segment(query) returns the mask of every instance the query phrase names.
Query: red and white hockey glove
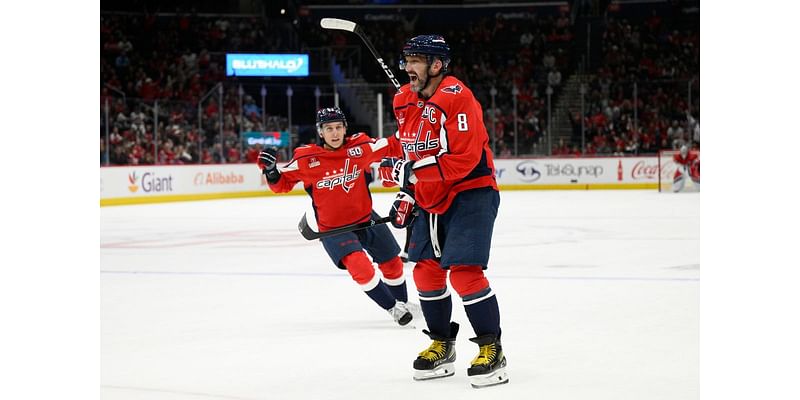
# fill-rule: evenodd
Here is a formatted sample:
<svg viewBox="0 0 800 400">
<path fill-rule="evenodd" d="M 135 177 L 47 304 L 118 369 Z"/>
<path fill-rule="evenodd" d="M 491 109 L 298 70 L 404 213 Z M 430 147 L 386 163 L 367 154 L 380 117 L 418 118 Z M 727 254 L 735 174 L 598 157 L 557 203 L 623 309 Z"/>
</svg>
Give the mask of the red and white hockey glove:
<svg viewBox="0 0 800 400">
<path fill-rule="evenodd" d="M 403 188 L 408 188 L 417 181 L 413 171 L 413 161 L 392 157 L 386 157 L 380 162 L 379 175 L 382 181 L 386 183 L 382 184 L 386 187 L 397 185 Z"/>
<path fill-rule="evenodd" d="M 413 196 L 413 193 L 402 188 L 396 197 L 389 212 L 389 216 L 391 219 L 391 223 L 395 228 L 400 229 L 410 226 L 414 219 L 416 208 L 415 200 Z"/>
</svg>

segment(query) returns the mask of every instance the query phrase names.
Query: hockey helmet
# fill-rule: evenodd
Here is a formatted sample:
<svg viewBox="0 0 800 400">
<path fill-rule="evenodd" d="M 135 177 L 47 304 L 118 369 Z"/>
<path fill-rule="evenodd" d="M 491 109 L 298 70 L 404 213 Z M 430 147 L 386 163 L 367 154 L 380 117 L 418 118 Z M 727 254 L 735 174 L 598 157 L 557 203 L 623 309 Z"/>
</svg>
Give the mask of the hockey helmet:
<svg viewBox="0 0 800 400">
<path fill-rule="evenodd" d="M 317 111 L 316 120 L 316 127 L 319 135 L 321 136 L 322 132 L 322 125 L 326 123 L 331 122 L 341 121 L 344 123 L 344 127 L 347 128 L 347 123 L 345 115 L 339 107 L 327 107 L 329 108 L 324 108 Z"/>
<path fill-rule="evenodd" d="M 400 68 L 405 70 L 405 57 L 412 55 L 422 55 L 427 56 L 429 64 L 432 64 L 435 56 L 442 61 L 443 67 L 443 72 L 447 72 L 447 68 L 450 61 L 450 48 L 442 35 L 419 35 L 408 40 L 404 45 L 400 59 Z"/>
</svg>

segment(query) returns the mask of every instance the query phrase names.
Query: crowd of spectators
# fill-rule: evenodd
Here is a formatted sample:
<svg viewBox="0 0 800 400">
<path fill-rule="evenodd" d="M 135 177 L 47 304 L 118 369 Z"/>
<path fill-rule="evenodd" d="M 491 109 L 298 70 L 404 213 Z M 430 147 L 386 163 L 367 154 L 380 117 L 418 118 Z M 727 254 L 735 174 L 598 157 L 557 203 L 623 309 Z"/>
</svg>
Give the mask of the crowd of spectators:
<svg viewBox="0 0 800 400">
<path fill-rule="evenodd" d="M 266 115 L 250 93 L 244 94 L 240 110 L 237 84 L 225 83 L 224 52 L 278 52 L 299 46 L 292 35 L 296 32 L 303 46 L 332 47 L 334 56 L 345 57 L 344 46 L 362 46 L 357 37 L 342 32 L 319 29 L 316 16 L 305 17 L 294 29 L 262 17 L 219 17 L 179 11 L 175 13 L 101 13 L 101 164 L 164 164 L 238 162 L 255 162 L 253 150 L 242 147 L 238 132 L 288 130 L 288 119 L 282 115 Z M 641 154 L 688 144 L 699 147 L 699 24 L 675 24 L 654 13 L 649 18 L 631 19 L 607 17 L 601 41 L 602 55 L 598 66 L 582 75 L 586 79 L 585 114 L 570 109 L 567 116 L 574 127 L 571 140 L 553 142 L 552 155 Z M 418 13 L 407 12 L 361 21 L 376 46 L 392 69 L 397 69 L 401 46 L 409 37 L 421 33 L 442 33 L 452 47 L 451 73 L 469 85 L 484 108 L 484 119 L 499 157 L 542 152 L 547 126 L 547 94 L 550 90 L 554 105 L 568 77 L 576 72 L 576 40 L 570 15 L 563 11 L 542 15 L 531 12 L 499 12 L 465 24 L 454 21 L 427 26 Z M 371 57 L 364 57 L 356 70 L 370 83 L 385 83 L 385 78 Z M 224 95 L 221 105 L 214 90 L 221 81 Z M 394 90 L 387 87 L 385 99 L 388 111 Z M 104 137 L 108 128 L 108 148 Z M 514 98 L 517 104 L 515 121 Z"/>
<path fill-rule="evenodd" d="M 603 60 L 599 68 L 589 75 L 584 124 L 586 131 L 586 145 L 583 154 L 651 154 L 663 149 L 678 149 L 685 144 L 699 149 L 699 25 L 687 24 L 679 29 L 654 13 L 648 18 L 639 21 L 609 18 L 602 42 Z M 575 154 L 581 143 L 580 114 L 572 110 L 569 116 L 573 125 L 572 143 L 554 149 L 554 154 Z"/>
<path fill-rule="evenodd" d="M 179 13 L 172 14 L 101 14 L 101 94 L 100 99 L 101 163 L 119 164 L 165 164 L 234 162 L 251 161 L 252 155 L 242 151 L 239 136 L 240 131 L 282 130 L 287 128 L 286 118 L 278 115 L 265 115 L 249 93 L 243 97 L 243 112 L 240 118 L 238 87 L 232 84 L 224 84 L 222 106 L 214 92 L 201 105 L 202 115 L 198 115 L 198 101 L 220 82 L 225 82 L 225 51 L 255 52 L 270 48 L 281 48 L 286 40 L 283 35 L 266 35 L 267 22 L 260 18 L 249 17 L 231 18 L 199 16 L 195 13 Z M 106 158 L 106 104 L 108 108 L 109 147 Z M 198 132 L 198 117 L 203 119 L 202 131 Z M 224 115 L 220 123 L 219 112 Z"/>
</svg>

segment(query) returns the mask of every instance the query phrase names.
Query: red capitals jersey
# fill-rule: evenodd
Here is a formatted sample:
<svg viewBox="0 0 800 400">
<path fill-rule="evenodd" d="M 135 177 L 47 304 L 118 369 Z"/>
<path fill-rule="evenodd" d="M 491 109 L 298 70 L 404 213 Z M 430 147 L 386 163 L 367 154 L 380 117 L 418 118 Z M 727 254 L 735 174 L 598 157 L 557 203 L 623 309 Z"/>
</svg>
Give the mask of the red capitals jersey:
<svg viewBox="0 0 800 400">
<path fill-rule="evenodd" d="M 269 184 L 270 189 L 277 193 L 290 192 L 298 182 L 302 181 L 306 191 L 311 197 L 320 231 L 325 231 L 351 224 L 369 221 L 372 210 L 372 201 L 368 186 L 371 180 L 371 163 L 380 161 L 388 149 L 388 142 L 384 139 L 379 143 L 362 133 L 358 133 L 347 138 L 343 146 L 335 150 L 329 150 L 315 144 L 300 147 L 295 150 L 292 160 L 284 167 L 278 167 L 281 174 L 279 181 L 274 184 Z"/>
<path fill-rule="evenodd" d="M 440 83 L 433 95 L 427 100 L 418 97 L 417 93 L 412 92 L 409 84 L 404 85 L 394 97 L 393 108 L 399 128 L 395 135 L 395 140 L 391 140 L 391 153 L 415 161 L 413 168 L 418 181 L 414 186 L 416 203 L 429 212 L 441 215 L 448 209 L 455 196 L 462 191 L 483 187 L 491 187 L 497 190 L 493 157 L 489 144 L 489 138 L 483 120 L 482 108 L 469 88 L 455 77 L 446 76 Z"/>
</svg>

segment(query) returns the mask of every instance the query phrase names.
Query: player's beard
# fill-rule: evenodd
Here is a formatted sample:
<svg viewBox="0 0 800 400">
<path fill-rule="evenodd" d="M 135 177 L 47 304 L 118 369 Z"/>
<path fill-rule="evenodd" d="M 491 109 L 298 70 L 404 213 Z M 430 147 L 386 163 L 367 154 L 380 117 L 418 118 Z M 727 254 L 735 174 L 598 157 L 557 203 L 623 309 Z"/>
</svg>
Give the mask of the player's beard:
<svg viewBox="0 0 800 400">
<path fill-rule="evenodd" d="M 418 78 L 415 80 L 411 80 L 411 84 L 410 89 L 411 87 L 412 92 L 418 93 L 422 91 L 426 86 L 427 82 L 427 73 L 424 78 L 418 74 L 413 74 Z"/>
</svg>

